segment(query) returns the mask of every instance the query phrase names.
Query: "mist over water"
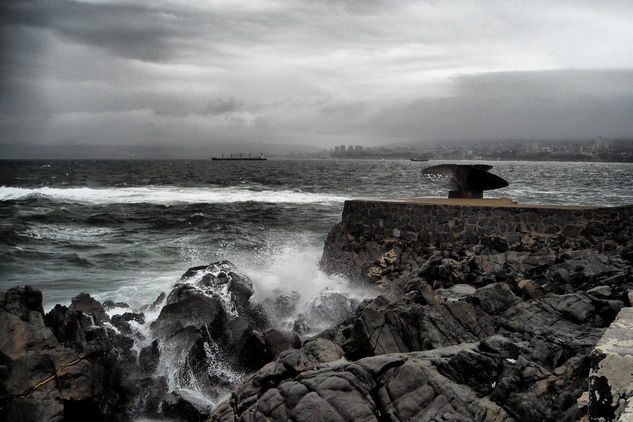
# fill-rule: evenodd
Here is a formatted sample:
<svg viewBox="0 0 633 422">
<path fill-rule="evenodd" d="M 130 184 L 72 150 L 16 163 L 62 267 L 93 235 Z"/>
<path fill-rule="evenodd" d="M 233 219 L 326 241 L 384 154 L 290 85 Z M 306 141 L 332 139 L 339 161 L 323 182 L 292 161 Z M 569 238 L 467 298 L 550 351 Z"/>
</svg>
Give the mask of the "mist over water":
<svg viewBox="0 0 633 422">
<path fill-rule="evenodd" d="M 442 162 L 414 162 L 402 160 L 270 160 L 263 162 L 164 161 L 62 161 L 0 161 L 0 289 L 4 290 L 18 284 L 30 284 L 43 290 L 46 310 L 58 303 L 67 304 L 78 292 L 88 292 L 100 300 L 127 301 L 132 307 L 147 304 L 172 285 L 187 268 L 228 258 L 253 279 L 256 291 L 253 300 L 261 301 L 268 295 L 290 294 L 294 291 L 310 292 L 306 297 L 316 298 L 322 289 L 349 290 L 345 280 L 326 276 L 317 269 L 327 231 L 340 219 L 344 200 L 350 198 L 397 198 L 421 196 L 444 197 L 447 189 L 430 183 L 421 175 L 421 168 Z M 492 171 L 510 181 L 510 187 L 486 193 L 486 197 L 508 197 L 521 203 L 620 205 L 633 203 L 633 164 L 496 162 Z"/>
</svg>

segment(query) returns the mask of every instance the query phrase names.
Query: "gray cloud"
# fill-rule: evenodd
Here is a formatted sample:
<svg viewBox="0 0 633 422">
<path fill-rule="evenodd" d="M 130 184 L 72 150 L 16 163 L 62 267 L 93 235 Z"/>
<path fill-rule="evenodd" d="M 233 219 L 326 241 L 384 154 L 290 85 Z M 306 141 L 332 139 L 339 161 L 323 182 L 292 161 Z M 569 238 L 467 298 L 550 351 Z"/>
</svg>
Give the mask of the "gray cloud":
<svg viewBox="0 0 633 422">
<path fill-rule="evenodd" d="M 439 99 L 423 99 L 381 110 L 370 120 L 381 123 L 371 125 L 371 132 L 394 137 L 394 140 L 412 140 L 465 139 L 478 140 L 504 138 L 508 139 L 537 138 L 543 139 L 588 138 L 596 136 L 626 137 L 633 133 L 633 120 L 626 116 L 633 116 L 633 71 L 570 71 L 515 72 L 494 73 L 458 78 L 452 96 Z"/>
<path fill-rule="evenodd" d="M 72 41 L 105 49 L 116 55 L 141 60 L 159 60 L 166 57 L 168 50 L 166 40 L 174 36 L 173 32 L 178 26 L 169 27 L 160 11 L 141 6 L 124 4 L 97 4 L 60 0 L 10 0 L 0 5 L 0 23 L 4 25 L 23 26 L 50 31 L 55 35 Z"/>
<path fill-rule="evenodd" d="M 6 0 L 0 7 L 0 143 L 36 142 L 167 143 L 178 141 L 188 143 L 253 140 L 329 146 L 338 143 L 376 144 L 404 140 L 632 136 L 633 58 L 629 51 L 633 40 L 633 4 L 625 1 L 538 1 L 528 6 L 518 2 L 419 2 L 402 0 L 368 2 L 355 0 L 317 1 L 192 2 L 181 0 L 139 1 Z"/>
<path fill-rule="evenodd" d="M 240 102 L 233 98 L 227 99 L 220 99 L 209 102 L 206 109 L 206 113 L 214 115 L 226 114 L 232 112 L 241 110 L 244 106 Z"/>
</svg>

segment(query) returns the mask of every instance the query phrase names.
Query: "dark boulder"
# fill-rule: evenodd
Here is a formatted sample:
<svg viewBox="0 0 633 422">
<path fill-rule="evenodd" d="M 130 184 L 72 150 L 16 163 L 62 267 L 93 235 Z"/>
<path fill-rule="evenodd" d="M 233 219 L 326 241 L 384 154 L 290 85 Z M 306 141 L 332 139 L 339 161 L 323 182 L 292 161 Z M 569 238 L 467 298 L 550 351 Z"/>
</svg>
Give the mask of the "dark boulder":
<svg viewBox="0 0 633 422">
<path fill-rule="evenodd" d="M 73 420 L 82 412 L 82 417 L 98 420 L 119 420 L 125 413 L 123 409 L 125 394 L 121 381 L 121 371 L 113 341 L 101 342 L 102 338 L 95 336 L 86 336 L 85 341 L 92 342 L 92 347 L 80 352 L 74 347 L 65 347 L 46 324 L 42 308 L 41 292 L 29 287 L 17 287 L 0 295 L 0 353 L 2 369 L 0 377 L 0 420 L 36 421 Z M 59 314 L 55 320 L 63 322 L 67 310 L 58 308 Z M 57 327 L 60 333 L 73 332 L 64 328 L 62 323 Z M 71 342 L 84 340 L 73 335 Z M 81 312 L 71 310 L 72 315 L 81 316 Z"/>
<path fill-rule="evenodd" d="M 460 283 L 454 285 L 449 288 L 442 288 L 435 290 L 435 295 L 442 300 L 446 302 L 456 302 L 469 299 L 474 295 L 477 290 L 474 286 Z"/>
<path fill-rule="evenodd" d="M 127 321 L 120 315 L 114 315 L 111 319 L 111 324 L 115 327 L 123 334 L 128 335 L 132 334 L 132 329 L 128 321 Z"/>
<path fill-rule="evenodd" d="M 151 345 L 145 347 L 140 351 L 139 356 L 139 364 L 142 371 L 148 374 L 152 374 L 158 366 L 160 358 L 160 352 L 158 346 L 158 340 L 154 340 Z"/>
<path fill-rule="evenodd" d="M 249 320 L 249 323 L 255 330 L 262 331 L 271 326 L 271 322 L 268 314 L 265 308 L 262 304 L 256 304 L 249 307 L 249 309 L 244 312 L 244 316 Z"/>
<path fill-rule="evenodd" d="M 454 420 L 459 421 L 482 420 L 500 422 L 512 420 L 504 410 L 486 398 L 480 397 L 468 387 L 454 383 L 442 375 L 426 360 L 409 355 L 384 355 L 363 359 L 353 363 L 312 362 L 306 365 L 289 367 L 283 360 L 303 352 L 303 346 L 300 350 L 286 351 L 278 360 L 267 365 L 233 391 L 230 403 L 221 404 L 212 414 L 211 421 L 255 420 L 341 421 L 422 420 Z M 320 339 L 324 346 L 327 341 Z"/>
<path fill-rule="evenodd" d="M 201 288 L 206 291 L 210 290 L 216 292 L 220 289 L 225 288 L 230 297 L 231 302 L 239 310 L 246 308 L 249 300 L 253 293 L 253 285 L 251 280 L 245 275 L 240 273 L 235 265 L 228 261 L 221 261 L 210 264 L 205 271 L 205 273 L 197 284 Z"/>
<path fill-rule="evenodd" d="M 231 362 L 247 369 L 256 369 L 273 359 L 268 354 L 266 350 L 266 341 L 262 335 L 254 331 L 247 318 L 237 317 L 231 320 L 227 325 L 226 335 L 222 342 L 225 344 L 231 358 Z"/>
<path fill-rule="evenodd" d="M 182 330 L 187 326 L 206 327 L 213 338 L 218 338 L 223 334 L 227 316 L 221 300 L 216 297 L 210 297 L 203 294 L 187 294 L 184 299 L 165 305 L 162 309 L 157 319 L 152 323 L 151 328 L 156 335 L 161 338 L 168 338 Z"/>
<path fill-rule="evenodd" d="M 86 343 L 86 329 L 93 325 L 92 319 L 87 315 L 83 313 L 58 304 L 45 316 L 46 323 L 51 329 L 56 338 L 61 342 L 67 345 L 81 349 L 82 345 Z"/>
<path fill-rule="evenodd" d="M 115 302 L 111 300 L 107 300 L 102 303 L 103 308 L 107 311 L 116 308 L 129 308 L 128 304 L 124 302 Z"/>
<path fill-rule="evenodd" d="M 30 286 L 18 286 L 3 293 L 2 302 L 2 306 L 6 312 L 11 314 L 19 318 L 23 321 L 30 323 L 31 322 L 39 324 L 40 316 L 44 314 L 42 303 L 43 298 L 40 290 L 35 289 Z"/>
<path fill-rule="evenodd" d="M 170 392 L 161 403 L 161 409 L 163 416 L 173 419 L 182 420 L 190 422 L 201 422 L 206 420 L 213 409 L 208 402 L 203 401 L 184 391 Z"/>
<path fill-rule="evenodd" d="M 504 283 L 493 283 L 480 288 L 473 294 L 473 303 L 480 306 L 485 312 L 491 315 L 497 314 L 502 312 L 518 302 L 519 300 L 514 294 L 508 285 Z"/>
<path fill-rule="evenodd" d="M 555 291 L 559 293 L 570 293 L 577 290 L 586 291 L 598 286 L 605 285 L 620 286 L 620 288 L 628 289 L 633 287 L 633 279 L 627 274 L 630 274 L 630 264 L 619 257 L 599 254 L 586 254 L 579 254 L 558 264 L 551 266 L 547 272 L 546 278 L 556 289 Z"/>
<path fill-rule="evenodd" d="M 479 312 L 469 303 L 461 301 L 452 303 L 424 305 L 415 302 L 415 296 L 406 296 L 401 299 L 390 301 L 383 297 L 379 297 L 374 300 L 364 302 L 358 309 L 352 325 L 341 329 L 337 341 L 343 348 L 347 356 L 353 359 L 386 353 L 404 352 L 424 350 L 467 342 L 474 342 L 494 334 L 493 325 L 487 314 Z"/>
<path fill-rule="evenodd" d="M 297 335 L 292 332 L 283 331 L 271 328 L 264 331 L 263 335 L 269 360 L 275 359 L 284 351 L 291 348 L 297 348 L 301 347 L 301 341 Z"/>
<path fill-rule="evenodd" d="M 88 294 L 82 293 L 72 298 L 70 307 L 68 308 L 72 311 L 79 311 L 84 313 L 90 315 L 95 318 L 94 324 L 98 324 L 101 322 L 109 322 L 110 319 L 102 305 Z"/>
<path fill-rule="evenodd" d="M 141 325 L 145 323 L 145 317 L 143 313 L 129 312 L 127 312 L 122 315 L 122 318 L 126 321 L 133 321 Z"/>
</svg>

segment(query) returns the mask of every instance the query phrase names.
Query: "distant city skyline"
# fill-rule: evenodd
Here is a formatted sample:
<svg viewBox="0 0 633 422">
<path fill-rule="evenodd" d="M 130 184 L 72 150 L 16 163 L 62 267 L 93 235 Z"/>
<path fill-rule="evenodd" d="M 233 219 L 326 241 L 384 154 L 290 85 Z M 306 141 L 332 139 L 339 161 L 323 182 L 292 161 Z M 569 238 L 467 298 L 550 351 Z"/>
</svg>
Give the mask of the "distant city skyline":
<svg viewBox="0 0 633 422">
<path fill-rule="evenodd" d="M 188 148 L 221 144 L 277 144 L 329 149 L 342 144 L 373 146 L 402 142 L 437 142 L 456 140 L 633 138 L 633 21 L 633 3 L 626 1 L 465 1 L 443 2 L 338 0 L 330 2 L 257 0 L 193 2 L 181 0 L 8 0 L 0 3 L 0 144 L 25 148 L 30 144 L 62 145 L 165 146 Z"/>
</svg>

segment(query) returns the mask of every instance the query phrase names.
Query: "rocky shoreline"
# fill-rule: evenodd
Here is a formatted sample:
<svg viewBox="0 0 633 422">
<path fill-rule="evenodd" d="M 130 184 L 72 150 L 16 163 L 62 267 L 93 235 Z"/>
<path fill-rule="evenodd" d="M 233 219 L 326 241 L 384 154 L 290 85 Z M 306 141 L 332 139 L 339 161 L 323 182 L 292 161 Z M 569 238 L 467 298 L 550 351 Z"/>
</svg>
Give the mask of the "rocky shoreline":
<svg viewBox="0 0 633 422">
<path fill-rule="evenodd" d="M 450 238 L 440 229 L 451 220 L 441 213 L 480 213 L 482 220 L 499 227 L 497 209 L 456 210 L 442 206 L 427 216 L 425 207 L 414 208 L 419 221 L 437 222 L 437 231 L 402 224 L 402 219 L 384 209 L 379 223 L 359 204 L 347 205 L 341 222 L 331 230 L 325 245 L 322 266 L 329 273 L 342 273 L 361 284 L 376 286 L 380 294 L 361 303 L 330 293 L 309 314 L 295 320 L 292 331 L 274 327 L 275 317 L 289 314 L 299 297 L 280 296 L 266 303 L 252 304 L 253 283 L 228 261 L 189 269 L 170 291 L 140 310 L 123 303 L 100 303 L 84 293 L 74 298 L 70 307 L 59 305 L 44 314 L 41 292 L 24 285 L 0 294 L 0 419 L 25 421 L 161 419 L 195 421 L 321 420 L 336 421 L 403 421 L 407 420 L 486 421 L 563 421 L 596 420 L 605 412 L 616 415 L 617 400 L 607 403 L 587 394 L 590 370 L 596 364 L 591 352 L 622 308 L 631 306 L 629 291 L 633 291 L 633 243 L 627 209 L 608 213 L 601 226 L 592 216 L 583 227 L 563 213 L 542 214 L 560 229 L 557 233 L 532 220 L 532 227 L 503 221 L 506 232 L 492 231 L 468 216 L 452 224 Z M 309 324 L 316 319 L 331 322 L 330 328 L 311 334 Z"/>
</svg>

